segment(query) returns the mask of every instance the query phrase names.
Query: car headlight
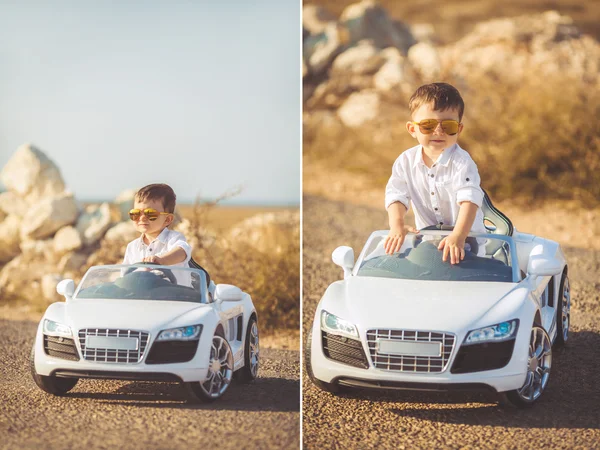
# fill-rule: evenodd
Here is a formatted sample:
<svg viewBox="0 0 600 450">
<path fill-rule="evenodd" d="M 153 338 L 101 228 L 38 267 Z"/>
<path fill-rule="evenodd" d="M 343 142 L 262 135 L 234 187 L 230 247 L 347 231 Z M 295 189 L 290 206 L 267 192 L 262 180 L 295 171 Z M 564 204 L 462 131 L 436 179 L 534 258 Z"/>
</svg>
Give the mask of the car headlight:
<svg viewBox="0 0 600 450">
<path fill-rule="evenodd" d="M 518 319 L 512 320 L 493 325 L 470 331 L 467 336 L 463 344 L 466 345 L 487 342 L 500 342 L 514 338 L 516 335 L 519 323 Z"/>
<path fill-rule="evenodd" d="M 339 334 L 355 338 L 359 338 L 357 329 L 355 325 L 332 314 L 322 309 L 321 318 L 321 328 L 326 331 L 336 334 Z"/>
<path fill-rule="evenodd" d="M 73 336 L 70 326 L 65 325 L 45 318 L 43 326 L 43 333 L 50 336 L 58 336 L 67 337 L 71 338 Z"/>
<path fill-rule="evenodd" d="M 161 331 L 156 340 L 159 341 L 171 341 L 175 340 L 180 341 L 189 341 L 198 339 L 202 330 L 202 325 L 195 325 L 191 326 L 179 327 Z"/>
</svg>

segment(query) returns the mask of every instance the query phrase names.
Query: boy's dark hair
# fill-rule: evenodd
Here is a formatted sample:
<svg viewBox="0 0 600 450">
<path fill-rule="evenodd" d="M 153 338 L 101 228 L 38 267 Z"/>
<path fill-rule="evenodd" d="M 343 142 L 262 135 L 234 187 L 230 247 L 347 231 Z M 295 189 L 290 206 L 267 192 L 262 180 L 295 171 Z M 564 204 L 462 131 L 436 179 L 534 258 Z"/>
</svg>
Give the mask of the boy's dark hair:
<svg viewBox="0 0 600 450">
<path fill-rule="evenodd" d="M 166 213 L 174 213 L 176 202 L 176 196 L 172 188 L 166 184 L 150 184 L 139 189 L 135 195 L 135 199 L 140 202 L 146 200 L 161 200 Z"/>
<path fill-rule="evenodd" d="M 409 108 L 412 115 L 421 105 L 429 103 L 433 103 L 433 109 L 440 111 L 452 108 L 457 108 L 459 113 L 459 121 L 461 121 L 464 113 L 464 102 L 458 90 L 448 83 L 431 83 L 419 87 L 411 97 L 409 101 Z"/>
</svg>

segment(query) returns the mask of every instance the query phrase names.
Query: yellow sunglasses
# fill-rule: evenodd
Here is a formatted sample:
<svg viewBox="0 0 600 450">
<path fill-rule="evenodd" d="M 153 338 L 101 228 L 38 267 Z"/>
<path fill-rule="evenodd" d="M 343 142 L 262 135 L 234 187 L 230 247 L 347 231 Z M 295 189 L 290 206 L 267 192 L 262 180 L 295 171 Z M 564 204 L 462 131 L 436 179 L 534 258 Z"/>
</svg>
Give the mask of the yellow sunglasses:
<svg viewBox="0 0 600 450">
<path fill-rule="evenodd" d="M 129 211 L 129 216 L 132 221 L 138 221 L 142 214 L 147 217 L 149 221 L 154 221 L 161 215 L 167 215 L 172 214 L 167 212 L 160 212 L 152 208 L 148 208 L 141 210 L 136 208 Z"/>
<path fill-rule="evenodd" d="M 410 122 L 413 124 L 419 126 L 420 133 L 427 134 L 432 134 L 435 130 L 440 123 L 443 130 L 447 134 L 451 136 L 458 133 L 460 123 L 455 120 L 443 120 L 439 121 L 436 119 L 425 119 L 418 122 Z"/>
</svg>

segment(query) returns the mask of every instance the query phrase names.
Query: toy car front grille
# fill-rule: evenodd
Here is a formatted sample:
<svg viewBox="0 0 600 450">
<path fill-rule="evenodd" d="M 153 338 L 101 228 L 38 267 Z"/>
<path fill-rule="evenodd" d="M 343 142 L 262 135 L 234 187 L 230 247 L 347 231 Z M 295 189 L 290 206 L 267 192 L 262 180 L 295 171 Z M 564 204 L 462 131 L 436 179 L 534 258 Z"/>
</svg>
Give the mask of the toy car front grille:
<svg viewBox="0 0 600 450">
<path fill-rule="evenodd" d="M 455 335 L 450 333 L 407 330 L 385 329 L 367 330 L 367 340 L 371 359 L 375 368 L 391 371 L 431 373 L 442 372 L 446 369 L 455 344 Z M 389 341 L 397 341 L 411 343 L 440 343 L 440 356 L 431 356 L 392 354 L 380 353 L 378 347 L 378 340 Z"/>
<path fill-rule="evenodd" d="M 341 336 L 336 335 L 322 331 L 322 339 L 323 351 L 326 357 L 333 360 L 352 366 L 362 368 L 368 368 L 369 364 L 362 346 L 361 342 L 357 340 Z"/>
<path fill-rule="evenodd" d="M 124 329 L 97 329 L 80 329 L 78 335 L 83 359 L 89 361 L 105 363 L 138 363 L 142 358 L 146 349 L 149 337 L 149 333 L 141 331 Z M 138 344 L 136 349 L 98 348 L 86 347 L 86 341 L 88 337 L 132 338 L 138 340 Z"/>
<path fill-rule="evenodd" d="M 79 356 L 73 339 L 62 337 L 43 335 L 44 343 L 44 350 L 47 355 L 58 358 L 74 361 L 79 361 Z"/>
</svg>

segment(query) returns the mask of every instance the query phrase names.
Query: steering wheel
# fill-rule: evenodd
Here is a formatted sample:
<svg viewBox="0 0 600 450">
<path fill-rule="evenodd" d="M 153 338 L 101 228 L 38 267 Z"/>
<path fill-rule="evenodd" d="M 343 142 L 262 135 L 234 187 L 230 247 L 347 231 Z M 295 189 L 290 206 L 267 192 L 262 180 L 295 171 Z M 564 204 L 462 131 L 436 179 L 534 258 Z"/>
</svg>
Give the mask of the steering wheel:
<svg viewBox="0 0 600 450">
<path fill-rule="evenodd" d="M 156 271 L 161 273 L 162 274 L 161 278 L 166 279 L 171 283 L 177 285 L 178 283 L 176 278 L 172 271 L 167 269 L 161 268 L 159 269 L 152 269 L 153 272 Z M 147 265 L 160 265 L 160 264 L 149 262 L 139 262 L 134 264 Z M 124 275 L 126 275 L 134 271 L 136 269 L 134 268 L 129 268 L 125 271 Z"/>
</svg>

